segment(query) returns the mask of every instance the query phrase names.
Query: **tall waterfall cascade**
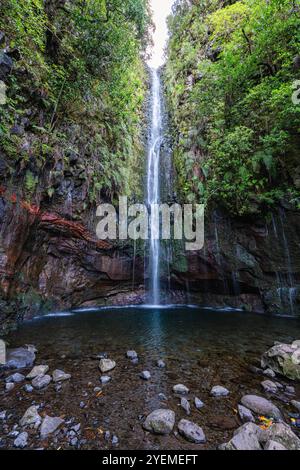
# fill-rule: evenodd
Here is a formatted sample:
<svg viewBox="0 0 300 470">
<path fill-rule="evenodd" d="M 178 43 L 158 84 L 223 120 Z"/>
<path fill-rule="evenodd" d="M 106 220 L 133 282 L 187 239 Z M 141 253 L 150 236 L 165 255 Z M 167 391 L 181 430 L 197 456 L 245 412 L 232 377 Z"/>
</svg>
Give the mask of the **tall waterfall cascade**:
<svg viewBox="0 0 300 470">
<path fill-rule="evenodd" d="M 162 140 L 162 118 L 161 95 L 161 86 L 158 68 L 151 68 L 152 82 L 152 103 L 151 126 L 147 170 L 147 201 L 148 207 L 152 208 L 154 204 L 159 204 L 160 200 L 160 152 Z M 154 305 L 160 304 L 160 244 L 159 235 L 160 229 L 158 216 L 151 219 L 150 248 L 150 260 L 149 264 L 150 274 L 150 302 Z"/>
<path fill-rule="evenodd" d="M 153 204 L 159 204 L 161 199 L 160 188 L 161 149 L 163 138 L 163 114 L 162 95 L 160 73 L 160 68 L 163 64 L 165 60 L 164 55 L 168 37 L 167 18 L 171 12 L 172 6 L 175 0 L 151 0 L 150 4 L 153 12 L 153 19 L 155 26 L 155 30 L 153 36 L 153 45 L 151 53 L 151 58 L 148 63 L 151 71 L 151 119 L 149 135 L 148 157 L 147 162 L 147 204 L 150 210 Z M 161 249 L 159 236 L 160 232 L 160 226 L 159 217 L 151 217 L 151 224 L 149 250 L 149 296 L 148 301 L 153 305 L 159 305 L 161 300 L 160 287 L 160 269 Z"/>
</svg>

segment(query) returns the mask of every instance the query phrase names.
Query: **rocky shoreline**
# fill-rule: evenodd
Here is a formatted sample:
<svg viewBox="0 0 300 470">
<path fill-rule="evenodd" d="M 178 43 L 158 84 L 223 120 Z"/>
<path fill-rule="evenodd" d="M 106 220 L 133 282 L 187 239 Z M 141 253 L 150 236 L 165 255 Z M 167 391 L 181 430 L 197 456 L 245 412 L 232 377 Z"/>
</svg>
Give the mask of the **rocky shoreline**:
<svg viewBox="0 0 300 470">
<path fill-rule="evenodd" d="M 59 366 L 46 364 L 34 345 L 28 345 L 8 351 L 6 364 L 1 370 L 0 449 L 124 449 L 129 448 L 119 433 L 120 423 L 113 418 L 114 411 L 113 407 L 129 405 L 123 389 L 123 402 L 119 390 L 114 390 L 118 384 L 117 374 L 133 374 L 137 382 L 145 385 L 144 394 L 151 395 L 154 381 L 162 391 L 149 401 L 145 410 L 133 394 L 131 403 L 133 408 L 141 406 L 140 413 L 126 424 L 132 442 L 130 448 L 163 449 L 268 450 L 300 450 L 300 397 L 299 378 L 300 362 L 299 358 L 300 342 L 295 340 L 291 345 L 277 343 L 262 356 L 261 368 L 249 365 L 247 373 L 260 383 L 261 394 L 255 394 L 242 383 L 239 388 L 243 391 L 238 401 L 229 388 L 219 384 L 210 387 L 205 398 L 192 386 L 179 382 L 166 389 L 162 379 L 169 366 L 168 361 L 163 358 L 148 362 L 149 370 L 143 370 L 145 359 L 134 350 L 124 351 L 123 359 L 115 360 L 106 353 L 102 353 L 90 359 L 88 369 L 83 362 L 77 361 L 77 369 L 62 354 Z M 90 377 L 89 367 L 93 367 L 93 377 Z M 71 404 L 66 405 L 66 400 L 72 403 L 72 414 L 69 408 Z M 223 412 L 218 414 L 219 407 L 223 407 Z M 76 389 L 76 397 L 71 393 Z M 106 416 L 101 421 L 100 415 Z M 65 363 L 66 369 L 60 367 Z"/>
</svg>

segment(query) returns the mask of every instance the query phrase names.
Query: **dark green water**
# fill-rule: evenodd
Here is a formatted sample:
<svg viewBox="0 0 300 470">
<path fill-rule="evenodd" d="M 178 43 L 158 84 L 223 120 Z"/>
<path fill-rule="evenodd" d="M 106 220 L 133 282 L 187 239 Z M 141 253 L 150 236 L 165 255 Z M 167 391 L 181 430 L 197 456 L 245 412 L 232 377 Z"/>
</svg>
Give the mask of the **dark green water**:
<svg viewBox="0 0 300 470">
<path fill-rule="evenodd" d="M 256 315 L 243 312 L 206 310 L 197 308 L 177 307 L 161 308 L 122 307 L 118 308 L 68 312 L 41 317 L 23 324 L 10 338 L 11 343 L 15 346 L 26 343 L 38 343 L 40 348 L 47 348 L 55 354 L 59 349 L 62 354 L 92 354 L 107 350 L 109 352 L 134 348 L 145 354 L 165 354 L 183 352 L 185 359 L 207 353 L 219 353 L 232 354 L 244 356 L 261 353 L 275 341 L 290 341 L 300 336 L 300 320 L 292 318 Z"/>
</svg>

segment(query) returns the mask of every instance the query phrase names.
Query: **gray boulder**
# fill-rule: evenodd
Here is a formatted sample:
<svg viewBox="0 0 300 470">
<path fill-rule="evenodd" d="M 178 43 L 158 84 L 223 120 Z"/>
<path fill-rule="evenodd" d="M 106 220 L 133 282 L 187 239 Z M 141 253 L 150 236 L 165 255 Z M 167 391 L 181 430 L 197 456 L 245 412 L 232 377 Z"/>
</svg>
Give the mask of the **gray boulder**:
<svg viewBox="0 0 300 470">
<path fill-rule="evenodd" d="M 232 439 L 222 447 L 225 450 L 262 450 L 260 442 L 262 435 L 262 431 L 258 426 L 251 422 L 245 424 L 236 430 Z"/>
<path fill-rule="evenodd" d="M 300 440 L 288 425 L 284 423 L 274 423 L 269 429 L 265 431 L 264 436 L 264 441 L 274 441 L 285 447 L 288 450 L 300 450 Z"/>
<path fill-rule="evenodd" d="M 178 430 L 181 435 L 187 440 L 190 442 L 197 443 L 197 444 L 204 443 L 206 442 L 206 438 L 204 433 L 201 427 L 194 423 L 188 420 L 184 419 L 182 419 L 178 424 Z"/>
<path fill-rule="evenodd" d="M 255 413 L 280 420 L 282 419 L 282 415 L 279 409 L 270 401 L 262 397 L 254 395 L 244 395 L 241 400 L 241 404 Z"/>
<path fill-rule="evenodd" d="M 110 359 L 109 359 L 104 358 L 100 360 L 99 367 L 101 371 L 103 374 L 114 369 L 116 366 L 116 362 Z"/>
<path fill-rule="evenodd" d="M 283 450 L 285 451 L 287 450 L 284 446 L 279 443 L 271 440 L 267 442 L 264 448 L 264 450 L 268 450 L 273 451 Z"/>
<path fill-rule="evenodd" d="M 242 405 L 238 405 L 238 412 L 241 420 L 246 423 L 247 422 L 255 422 L 255 419 L 251 411 L 247 408 Z"/>
<path fill-rule="evenodd" d="M 276 393 L 278 390 L 278 388 L 276 384 L 270 380 L 266 380 L 262 382 L 261 383 L 261 384 L 265 392 L 270 393 Z"/>
<path fill-rule="evenodd" d="M 12 349 L 7 351 L 7 355 L 5 367 L 16 369 L 20 369 L 32 366 L 35 360 L 35 354 L 33 351 L 26 348 L 19 348 L 15 349 Z"/>
<path fill-rule="evenodd" d="M 157 409 L 148 415 L 143 425 L 144 429 L 155 434 L 160 434 L 162 435 L 171 433 L 175 424 L 175 415 L 174 411 L 167 409 Z"/>
<path fill-rule="evenodd" d="M 47 375 L 41 375 L 43 376 L 38 376 L 32 380 L 32 385 L 35 389 L 39 390 L 49 385 L 52 379 L 51 380 L 51 376 Z"/>
<path fill-rule="evenodd" d="M 182 397 L 181 399 L 181 403 L 180 404 L 183 409 L 184 409 L 188 416 L 190 413 L 190 404 L 188 400 L 186 398 Z"/>
<path fill-rule="evenodd" d="M 42 423 L 40 433 L 42 439 L 43 439 L 47 437 L 58 429 L 64 422 L 64 420 L 59 417 L 50 417 L 46 415 Z"/>
</svg>

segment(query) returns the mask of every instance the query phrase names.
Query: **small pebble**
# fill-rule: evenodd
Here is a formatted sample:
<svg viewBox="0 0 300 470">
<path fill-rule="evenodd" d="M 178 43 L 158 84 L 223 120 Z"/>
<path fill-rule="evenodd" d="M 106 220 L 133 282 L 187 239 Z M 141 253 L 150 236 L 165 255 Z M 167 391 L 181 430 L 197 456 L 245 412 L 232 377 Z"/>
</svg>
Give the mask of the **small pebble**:
<svg viewBox="0 0 300 470">
<path fill-rule="evenodd" d="M 165 368 L 166 365 L 164 361 L 162 360 L 158 360 L 157 363 L 157 367 L 160 368 Z"/>
<path fill-rule="evenodd" d="M 180 402 L 181 407 L 185 410 L 188 415 L 190 414 L 190 404 L 188 400 L 186 398 L 182 397 L 181 400 L 181 404 Z"/>
<path fill-rule="evenodd" d="M 214 386 L 211 391 L 211 395 L 215 397 L 225 397 L 229 395 L 229 390 L 224 387 L 220 386 Z"/>
<path fill-rule="evenodd" d="M 158 398 L 162 401 L 167 401 L 167 396 L 163 393 L 159 393 L 158 396 Z"/>
<path fill-rule="evenodd" d="M 149 371 L 144 371 L 140 374 L 140 378 L 142 378 L 142 379 L 147 381 L 148 380 L 151 378 L 151 375 Z"/>
<path fill-rule="evenodd" d="M 132 350 L 131 351 L 127 351 L 126 356 L 128 357 L 126 358 L 133 359 L 137 359 L 138 357 L 138 353 L 137 355 L 136 351 Z"/>
<path fill-rule="evenodd" d="M 15 385 L 14 383 L 8 382 L 10 383 L 6 383 L 5 388 L 6 392 L 9 392 L 14 389 Z"/>
<path fill-rule="evenodd" d="M 184 385 L 182 384 L 178 384 L 173 387 L 173 391 L 174 393 L 183 394 L 187 394 L 189 393 L 189 389 Z"/>
<path fill-rule="evenodd" d="M 110 382 L 111 381 L 111 377 L 109 376 L 104 375 L 106 376 L 102 376 L 100 377 L 100 381 L 102 384 L 106 384 Z"/>
<path fill-rule="evenodd" d="M 202 409 L 200 408 L 204 407 L 204 404 L 199 398 L 195 397 L 194 401 L 195 407 L 198 409 Z"/>
</svg>

